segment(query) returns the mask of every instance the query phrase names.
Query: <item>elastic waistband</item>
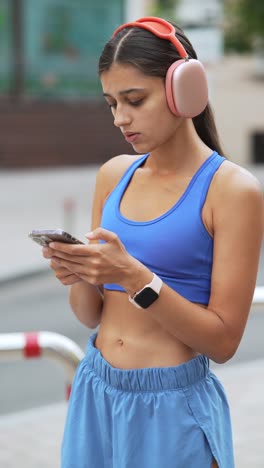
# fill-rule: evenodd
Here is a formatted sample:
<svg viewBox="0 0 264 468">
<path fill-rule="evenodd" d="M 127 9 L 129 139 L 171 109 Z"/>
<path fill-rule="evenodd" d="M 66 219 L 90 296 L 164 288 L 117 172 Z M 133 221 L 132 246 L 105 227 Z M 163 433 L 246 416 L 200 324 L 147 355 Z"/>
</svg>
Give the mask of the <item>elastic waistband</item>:
<svg viewBox="0 0 264 468">
<path fill-rule="evenodd" d="M 87 351 L 84 360 L 92 371 L 108 385 L 123 391 L 136 392 L 161 391 L 179 389 L 194 384 L 207 376 L 209 369 L 209 361 L 207 357 L 200 355 L 189 361 L 180 365 L 173 367 L 149 368 L 131 369 L 125 370 L 112 367 L 103 357 L 99 350 L 95 346 L 96 333 L 90 337 L 87 347 Z"/>
</svg>

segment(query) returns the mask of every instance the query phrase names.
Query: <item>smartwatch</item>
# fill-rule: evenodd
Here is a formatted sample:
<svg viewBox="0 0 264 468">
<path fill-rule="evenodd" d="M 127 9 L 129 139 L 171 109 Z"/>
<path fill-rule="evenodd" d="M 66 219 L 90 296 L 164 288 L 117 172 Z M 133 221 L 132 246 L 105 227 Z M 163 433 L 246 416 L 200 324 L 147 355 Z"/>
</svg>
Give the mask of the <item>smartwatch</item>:
<svg viewBox="0 0 264 468">
<path fill-rule="evenodd" d="M 132 297 L 128 295 L 129 302 L 130 302 L 138 308 L 143 309 L 141 308 L 146 309 L 147 308 L 151 305 L 158 299 L 161 288 L 163 283 L 161 279 L 155 274 L 153 274 L 153 278 L 151 282 L 143 287 L 140 291 L 136 292 Z"/>
</svg>

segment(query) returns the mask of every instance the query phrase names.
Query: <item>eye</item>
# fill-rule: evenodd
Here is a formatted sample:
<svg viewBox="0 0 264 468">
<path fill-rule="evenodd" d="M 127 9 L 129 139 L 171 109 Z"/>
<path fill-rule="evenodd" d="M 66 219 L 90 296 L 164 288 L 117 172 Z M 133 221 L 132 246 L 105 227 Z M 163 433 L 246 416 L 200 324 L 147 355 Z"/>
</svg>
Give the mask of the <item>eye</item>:
<svg viewBox="0 0 264 468">
<path fill-rule="evenodd" d="M 140 99 L 135 101 L 130 101 L 130 105 L 134 106 L 135 107 L 140 106 L 143 102 L 143 98 Z"/>
</svg>

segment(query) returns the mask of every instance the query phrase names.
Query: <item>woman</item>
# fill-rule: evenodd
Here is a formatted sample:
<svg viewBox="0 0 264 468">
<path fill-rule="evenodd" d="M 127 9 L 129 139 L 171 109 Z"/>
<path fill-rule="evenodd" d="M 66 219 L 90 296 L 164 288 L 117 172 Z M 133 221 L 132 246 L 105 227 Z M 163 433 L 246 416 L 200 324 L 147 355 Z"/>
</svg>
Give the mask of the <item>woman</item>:
<svg viewBox="0 0 264 468">
<path fill-rule="evenodd" d="M 208 367 L 209 359 L 222 364 L 234 355 L 243 334 L 250 308 L 255 285 L 263 231 L 263 200 L 259 184 L 251 174 L 223 157 L 207 97 L 204 70 L 183 31 L 158 18 L 147 18 L 119 27 L 105 47 L 99 61 L 99 72 L 105 98 L 112 112 L 115 126 L 119 128 L 138 156 L 122 155 L 110 159 L 99 170 L 93 204 L 92 230 L 87 236 L 89 244 L 80 246 L 55 243 L 44 249 L 44 256 L 51 259 L 51 267 L 63 285 L 70 285 L 70 304 L 78 319 L 89 328 L 100 328 L 89 341 L 86 356 L 78 368 L 71 394 L 62 450 L 62 467 L 165 468 L 230 468 L 234 466 L 231 428 L 228 405 L 222 386 Z"/>
</svg>

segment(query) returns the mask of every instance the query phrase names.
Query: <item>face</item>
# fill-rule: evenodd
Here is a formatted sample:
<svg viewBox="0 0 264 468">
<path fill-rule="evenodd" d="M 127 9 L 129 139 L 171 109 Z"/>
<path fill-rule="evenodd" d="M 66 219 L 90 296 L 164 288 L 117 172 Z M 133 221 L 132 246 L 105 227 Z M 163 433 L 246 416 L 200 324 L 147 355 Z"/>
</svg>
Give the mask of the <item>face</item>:
<svg viewBox="0 0 264 468">
<path fill-rule="evenodd" d="M 134 150 L 139 153 L 144 153 L 152 151 L 173 140 L 176 131 L 182 122 L 182 118 L 174 116 L 169 109 L 166 100 L 164 82 L 162 78 L 145 75 L 134 66 L 125 64 L 125 65 L 114 63 L 109 70 L 102 73 L 101 78 L 104 96 L 112 112 L 114 119 L 114 125 L 119 128 L 127 141 L 132 145 Z"/>
</svg>

